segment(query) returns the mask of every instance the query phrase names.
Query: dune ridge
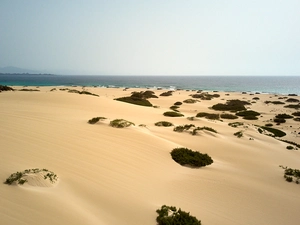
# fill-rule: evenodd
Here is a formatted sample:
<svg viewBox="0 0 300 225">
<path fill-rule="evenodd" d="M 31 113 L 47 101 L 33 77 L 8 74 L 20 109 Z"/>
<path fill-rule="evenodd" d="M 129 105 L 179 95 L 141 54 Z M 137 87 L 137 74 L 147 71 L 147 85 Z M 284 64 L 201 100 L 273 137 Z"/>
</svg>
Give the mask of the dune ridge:
<svg viewBox="0 0 300 225">
<path fill-rule="evenodd" d="M 298 209 L 300 205 L 300 186 L 294 183 L 289 183 L 284 180 L 281 165 L 299 169 L 299 151 L 285 149 L 289 144 L 258 132 L 257 125 L 263 126 L 278 113 L 292 113 L 298 110 L 285 108 L 281 105 L 265 104 L 266 100 L 276 100 L 279 96 L 263 94 L 219 93 L 221 97 L 190 104 L 183 104 L 178 109 L 185 117 L 174 118 L 162 116 L 176 102 L 191 98 L 191 91 L 180 90 L 173 92 L 171 96 L 148 99 L 155 107 L 144 107 L 113 100 L 117 98 L 127 96 L 133 91 L 138 91 L 142 89 L 129 89 L 125 91 L 119 88 L 71 87 L 80 91 L 85 90 L 100 96 L 82 95 L 59 90 L 49 91 L 54 87 L 39 87 L 40 92 L 0 92 L 0 139 L 1 149 L 0 166 L 1 170 L 0 178 L 3 182 L 11 173 L 29 168 L 48 168 L 59 176 L 59 182 L 51 188 L 38 187 L 30 188 L 0 184 L 0 224 L 101 224 L 105 225 L 124 224 L 156 224 L 156 210 L 164 204 L 175 206 L 189 212 L 201 220 L 203 224 L 239 224 L 243 225 L 258 224 L 298 224 Z M 247 108 L 262 113 L 258 120 L 250 121 L 239 118 L 235 120 L 211 120 L 201 117 L 191 121 L 186 117 L 194 117 L 198 112 L 221 113 L 209 108 L 214 104 L 231 99 L 253 101 L 253 97 L 260 98 Z M 181 166 L 172 160 L 170 153 L 175 147 L 186 147 L 199 152 L 209 154 L 215 163 L 200 169 L 193 169 Z M 153 124 L 159 121 L 168 121 L 176 125 L 193 124 L 200 127 L 206 126 L 213 128 L 218 132 L 200 131 L 194 136 L 186 132 L 179 133 L 173 131 L 173 127 L 158 127 Z M 287 135 L 282 139 L 300 143 L 299 122 L 290 119 L 282 124 L 273 126 L 285 131 Z M 125 128 L 112 128 L 108 122 L 115 119 L 126 119 L 136 125 Z M 108 118 L 92 125 L 87 120 L 98 116 Z M 238 120 L 244 125 L 234 128 L 227 124 Z M 233 133 L 243 130 L 243 137 L 237 138 Z M 157 96 L 166 90 L 154 90 Z"/>
</svg>

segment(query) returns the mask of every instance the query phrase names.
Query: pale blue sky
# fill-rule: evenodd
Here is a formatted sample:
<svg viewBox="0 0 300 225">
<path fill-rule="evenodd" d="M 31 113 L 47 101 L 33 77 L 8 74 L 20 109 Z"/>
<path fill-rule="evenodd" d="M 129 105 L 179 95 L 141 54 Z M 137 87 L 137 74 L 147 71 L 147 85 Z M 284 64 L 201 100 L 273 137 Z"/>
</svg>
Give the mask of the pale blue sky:
<svg viewBox="0 0 300 225">
<path fill-rule="evenodd" d="M 11 66 L 62 74 L 147 75 L 300 75 L 300 0 L 166 0 L 64 0 L 53 0 L 49 1 L 35 0 L 0 0 L 0 67 Z"/>
</svg>

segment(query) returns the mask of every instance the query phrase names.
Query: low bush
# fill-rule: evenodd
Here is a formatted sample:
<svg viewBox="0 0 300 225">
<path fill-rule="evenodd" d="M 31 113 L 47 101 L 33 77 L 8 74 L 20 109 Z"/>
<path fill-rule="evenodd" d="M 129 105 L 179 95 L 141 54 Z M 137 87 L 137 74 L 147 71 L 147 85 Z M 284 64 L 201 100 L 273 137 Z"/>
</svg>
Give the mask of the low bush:
<svg viewBox="0 0 300 225">
<path fill-rule="evenodd" d="M 265 126 L 270 127 L 274 126 L 273 125 L 272 123 L 267 123 L 269 124 L 265 124 Z"/>
<path fill-rule="evenodd" d="M 181 107 L 177 106 L 174 105 L 170 107 L 170 109 L 176 112 L 179 112 L 177 109 Z"/>
<path fill-rule="evenodd" d="M 197 133 L 197 131 L 205 130 L 215 133 L 216 133 L 218 132 L 214 129 L 213 128 L 204 126 L 205 127 L 197 127 L 194 129 L 193 130 L 191 133 L 192 135 L 196 135 Z"/>
<path fill-rule="evenodd" d="M 257 112 L 252 110 L 244 110 L 246 111 L 241 111 L 236 113 L 237 116 L 245 117 L 250 116 L 258 116 L 261 114 Z"/>
<path fill-rule="evenodd" d="M 101 121 L 107 119 L 104 117 L 95 117 L 91 119 L 87 122 L 90 124 L 94 124 L 100 121 L 101 119 Z"/>
<path fill-rule="evenodd" d="M 239 117 L 237 116 L 232 114 L 228 114 L 227 112 L 227 114 L 223 113 L 225 114 L 221 114 L 220 117 L 223 119 L 236 119 Z"/>
<path fill-rule="evenodd" d="M 177 106 L 178 106 L 183 104 L 184 103 L 178 101 L 173 104 Z"/>
<path fill-rule="evenodd" d="M 283 118 L 274 118 L 273 121 L 277 123 L 284 123 L 287 121 Z"/>
<path fill-rule="evenodd" d="M 274 137 L 282 137 L 286 135 L 286 133 L 278 129 L 273 128 L 264 126 L 261 127 L 261 128 L 268 131 L 268 132 L 272 133 Z"/>
<path fill-rule="evenodd" d="M 186 103 L 191 104 L 198 102 L 197 100 L 193 99 L 187 99 L 182 102 Z"/>
<path fill-rule="evenodd" d="M 205 117 L 210 113 L 204 112 L 201 112 L 197 113 L 196 117 Z"/>
<path fill-rule="evenodd" d="M 181 210 L 182 209 L 177 210 L 176 207 L 163 205 L 161 208 L 161 209 L 156 210 L 156 211 L 158 215 L 156 219 L 156 221 L 158 224 L 159 225 L 201 225 L 201 221 L 199 220 L 195 217 L 190 215 L 191 214 Z"/>
<path fill-rule="evenodd" d="M 282 104 L 286 104 L 284 102 L 278 101 L 265 101 L 265 104 L 273 104 L 277 105 Z"/>
<path fill-rule="evenodd" d="M 243 136 L 243 132 L 241 131 L 237 131 L 239 132 L 234 133 L 234 136 L 238 136 L 236 137 L 241 138 Z"/>
<path fill-rule="evenodd" d="M 122 119 L 114 119 L 116 120 L 110 121 L 110 126 L 117 128 L 123 128 L 131 126 L 131 125 L 135 125 L 135 124 L 129 121 Z"/>
<path fill-rule="evenodd" d="M 4 183 L 10 185 L 14 183 L 16 183 L 22 185 L 26 182 L 27 182 L 26 176 L 32 174 L 41 173 L 41 171 L 44 175 L 44 180 L 49 179 L 51 183 L 55 183 L 57 181 L 58 177 L 55 173 L 46 169 L 41 169 L 35 168 L 37 169 L 27 169 L 21 172 L 17 172 L 10 175 L 10 177 L 8 177 Z"/>
<path fill-rule="evenodd" d="M 133 92 L 131 93 L 131 97 L 134 98 L 146 99 L 153 98 L 158 98 L 153 91 L 147 90 L 148 91 Z"/>
<path fill-rule="evenodd" d="M 294 117 L 290 115 L 283 113 L 285 114 L 279 114 L 274 117 L 279 118 L 288 119 L 292 118 Z"/>
<path fill-rule="evenodd" d="M 164 92 L 159 95 L 161 96 L 172 96 L 173 91 L 166 91 L 168 92 Z"/>
<path fill-rule="evenodd" d="M 299 102 L 299 100 L 294 98 L 289 98 L 285 101 L 288 102 Z"/>
<path fill-rule="evenodd" d="M 228 123 L 228 125 L 235 128 L 239 126 L 243 126 L 245 124 L 242 122 L 235 122 L 231 123 Z"/>
<path fill-rule="evenodd" d="M 286 147 L 286 149 L 291 150 L 295 149 L 294 148 L 294 147 L 290 145 Z"/>
<path fill-rule="evenodd" d="M 300 111 L 292 113 L 293 116 L 300 116 Z"/>
<path fill-rule="evenodd" d="M 36 89 L 32 89 L 22 88 L 24 89 L 19 89 L 19 91 L 33 92 L 37 92 L 41 90 Z"/>
<path fill-rule="evenodd" d="M 191 97 L 196 98 L 198 98 L 202 100 L 211 100 L 211 99 L 220 97 L 220 95 L 218 94 L 200 93 L 200 94 L 198 93 L 196 94 L 192 94 Z"/>
<path fill-rule="evenodd" d="M 172 111 L 166 111 L 168 112 L 164 112 L 163 115 L 169 117 L 183 117 L 184 115 L 180 113 Z"/>
<path fill-rule="evenodd" d="M 296 117 L 298 118 L 294 118 L 293 120 L 299 122 L 300 122 L 300 118 Z"/>
<path fill-rule="evenodd" d="M 204 112 L 201 112 L 197 113 L 196 117 L 206 117 L 204 118 L 214 120 L 218 120 L 220 119 L 220 115 L 218 114 L 208 113 Z"/>
<path fill-rule="evenodd" d="M 296 110 L 300 109 L 300 104 L 297 104 L 293 105 L 295 104 L 292 104 L 284 106 L 285 108 L 289 108 L 298 109 Z"/>
<path fill-rule="evenodd" d="M 174 127 L 173 131 L 177 132 L 181 132 L 189 130 L 191 127 L 195 127 L 195 125 L 191 124 L 185 124 L 187 125 L 183 125 Z"/>
<path fill-rule="evenodd" d="M 207 154 L 203 154 L 199 152 L 190 150 L 191 149 L 185 148 L 176 148 L 171 151 L 171 153 L 172 159 L 176 162 L 183 166 L 199 167 L 203 167 L 212 164 L 213 162 L 212 158 L 208 155 Z"/>
<path fill-rule="evenodd" d="M 165 121 L 158 121 L 160 122 L 156 122 L 155 125 L 156 126 L 160 126 L 167 127 L 174 126 L 171 122 Z"/>
<path fill-rule="evenodd" d="M 4 85 L 0 85 L 0 92 L 5 91 L 13 91 L 15 90 L 11 87 Z"/>
<path fill-rule="evenodd" d="M 125 102 L 131 104 L 139 105 L 141 106 L 152 107 L 152 104 L 146 99 L 133 97 L 129 96 L 131 97 L 122 97 L 114 99 L 115 100 Z"/>
<path fill-rule="evenodd" d="M 237 99 L 235 100 L 228 100 L 225 104 L 221 103 L 216 104 L 212 106 L 212 109 L 222 111 L 231 111 L 235 112 L 239 111 L 246 110 L 245 105 L 250 105 L 252 104 L 246 101 L 242 101 Z"/>
<path fill-rule="evenodd" d="M 300 171 L 299 169 L 295 169 L 289 168 L 285 166 L 285 167 L 281 165 L 280 167 L 283 169 L 284 169 L 284 178 L 285 178 L 287 182 L 291 182 L 295 181 L 295 183 L 299 184 L 300 175 Z"/>
</svg>

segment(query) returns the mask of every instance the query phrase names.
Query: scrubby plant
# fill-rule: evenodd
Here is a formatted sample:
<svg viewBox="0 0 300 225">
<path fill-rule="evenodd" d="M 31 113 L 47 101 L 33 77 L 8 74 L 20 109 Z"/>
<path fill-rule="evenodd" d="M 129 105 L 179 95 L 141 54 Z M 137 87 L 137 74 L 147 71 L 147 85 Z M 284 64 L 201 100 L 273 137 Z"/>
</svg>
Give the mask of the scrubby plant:
<svg viewBox="0 0 300 225">
<path fill-rule="evenodd" d="M 207 119 L 215 120 L 219 120 L 220 116 L 219 114 L 209 113 L 204 112 L 200 112 L 198 113 L 197 113 L 196 117 L 205 117 Z"/>
<path fill-rule="evenodd" d="M 0 85 L 0 92 L 5 91 L 13 91 L 15 90 L 11 87 L 4 85 Z"/>
<path fill-rule="evenodd" d="M 134 126 L 135 124 L 129 121 L 122 119 L 116 119 L 112 121 L 110 121 L 110 126 L 117 128 L 123 128 L 128 127 L 132 125 Z"/>
<path fill-rule="evenodd" d="M 183 117 L 184 115 L 180 113 L 172 111 L 166 111 L 168 112 L 164 112 L 163 115 L 169 117 Z"/>
<path fill-rule="evenodd" d="M 210 131 L 211 132 L 216 133 L 218 132 L 214 129 L 213 128 L 204 126 L 205 127 L 197 127 L 194 129 L 193 130 L 191 133 L 192 135 L 196 135 L 197 133 L 197 131 L 204 130 Z"/>
<path fill-rule="evenodd" d="M 278 101 L 265 101 L 265 104 L 273 104 L 277 105 L 282 104 L 286 104 L 284 102 Z"/>
<path fill-rule="evenodd" d="M 182 102 L 178 101 L 173 104 L 177 106 L 184 104 Z"/>
<path fill-rule="evenodd" d="M 298 111 L 291 114 L 294 116 L 300 116 L 300 111 Z"/>
<path fill-rule="evenodd" d="M 137 105 L 141 106 L 152 107 L 152 104 L 146 99 L 133 97 L 129 96 L 131 97 L 122 97 L 114 99 L 115 100 L 128 103 Z"/>
<path fill-rule="evenodd" d="M 294 148 L 294 147 L 290 145 L 286 147 L 286 149 L 291 150 L 295 149 Z"/>
<path fill-rule="evenodd" d="M 294 142 L 286 140 L 280 139 L 279 138 L 280 141 L 291 144 L 297 147 L 296 149 L 295 147 L 296 151 L 298 147 L 299 149 L 300 148 L 300 144 L 298 144 Z"/>
<path fill-rule="evenodd" d="M 266 124 L 265 125 L 265 126 L 270 127 L 274 126 L 273 125 L 272 123 L 268 123 Z"/>
<path fill-rule="evenodd" d="M 168 92 L 164 92 L 159 95 L 161 96 L 172 96 L 173 91 L 166 91 Z"/>
<path fill-rule="evenodd" d="M 136 98 L 144 99 L 153 98 L 158 98 L 153 91 L 147 90 L 148 91 L 133 92 L 131 93 L 131 97 Z"/>
<path fill-rule="evenodd" d="M 282 114 L 279 114 L 274 117 L 279 118 L 288 119 L 292 118 L 294 117 L 288 114 L 284 114 L 286 113 Z"/>
<path fill-rule="evenodd" d="M 299 184 L 300 175 L 300 171 L 299 169 L 295 169 L 289 168 L 285 166 L 280 165 L 281 168 L 284 169 L 284 178 L 285 178 L 287 182 L 291 182 L 295 181 L 295 183 Z"/>
<path fill-rule="evenodd" d="M 156 126 L 162 126 L 167 127 L 174 126 L 173 123 L 166 121 L 158 121 L 160 122 L 156 122 L 155 125 Z"/>
<path fill-rule="evenodd" d="M 273 121 L 277 123 L 284 123 L 287 121 L 283 118 L 274 118 Z"/>
<path fill-rule="evenodd" d="M 292 104 L 284 106 L 285 108 L 289 108 L 298 109 L 296 110 L 300 109 L 300 104 Z"/>
<path fill-rule="evenodd" d="M 261 128 L 268 131 L 268 132 L 272 133 L 274 137 L 282 137 L 286 135 L 286 133 L 278 129 L 273 128 L 264 126 L 259 127 Z"/>
<path fill-rule="evenodd" d="M 233 112 L 239 111 L 246 110 L 245 105 L 250 105 L 252 104 L 246 101 L 242 101 L 237 99 L 234 100 L 228 100 L 225 104 L 221 103 L 216 104 L 212 106 L 212 109 L 222 111 L 235 111 Z"/>
<path fill-rule="evenodd" d="M 191 104 L 198 102 L 197 100 L 193 99 L 187 99 L 182 102 L 186 103 Z"/>
<path fill-rule="evenodd" d="M 192 94 L 191 96 L 194 98 L 198 98 L 202 100 L 211 100 L 211 99 L 220 97 L 220 95 L 218 94 L 200 93 L 196 93 L 198 94 Z"/>
<path fill-rule="evenodd" d="M 177 106 L 174 105 L 170 107 L 170 109 L 176 112 L 179 112 L 177 109 L 181 107 Z"/>
<path fill-rule="evenodd" d="M 87 122 L 90 124 L 94 124 L 98 122 L 107 119 L 104 117 L 95 117 L 91 119 Z"/>
<path fill-rule="evenodd" d="M 190 150 L 192 149 L 184 148 L 176 148 L 171 151 L 171 153 L 172 159 L 176 162 L 183 166 L 199 167 L 203 167 L 212 164 L 213 162 L 212 158 L 207 154 L 203 154 L 199 152 L 195 151 Z"/>
<path fill-rule="evenodd" d="M 51 183 L 55 183 L 57 181 L 58 177 L 55 173 L 46 169 L 40 169 L 36 168 L 34 169 L 27 169 L 21 172 L 17 172 L 10 175 L 10 177 L 8 177 L 4 183 L 10 185 L 14 183 L 16 183 L 22 185 L 27 182 L 26 176 L 31 174 L 42 173 L 40 172 L 44 173 L 44 180 L 49 179 Z"/>
<path fill-rule="evenodd" d="M 174 127 L 173 131 L 177 132 L 181 132 L 189 130 L 191 127 L 195 127 L 195 125 L 191 124 L 185 124 L 187 125 L 183 125 Z"/>
<path fill-rule="evenodd" d="M 299 102 L 299 100 L 294 98 L 289 98 L 285 101 L 288 102 Z"/>
<path fill-rule="evenodd" d="M 223 119 L 237 119 L 238 117 L 238 116 L 231 114 L 228 113 L 224 113 L 219 116 Z"/>
<path fill-rule="evenodd" d="M 201 225 L 201 221 L 199 220 L 195 217 L 190 215 L 191 214 L 184 211 L 182 211 L 179 207 L 179 210 L 176 209 L 176 207 L 163 205 L 161 208 L 161 209 L 156 210 L 156 211 L 158 215 L 156 219 L 156 221 L 158 224 L 159 225 Z"/>
<path fill-rule="evenodd" d="M 239 138 L 241 138 L 243 136 L 243 132 L 241 131 L 237 131 L 239 132 L 235 132 L 234 135 L 235 136 Z"/>
<path fill-rule="evenodd" d="M 19 91 L 33 92 L 37 92 L 41 90 L 35 89 L 21 88 L 23 89 L 19 89 Z"/>
</svg>

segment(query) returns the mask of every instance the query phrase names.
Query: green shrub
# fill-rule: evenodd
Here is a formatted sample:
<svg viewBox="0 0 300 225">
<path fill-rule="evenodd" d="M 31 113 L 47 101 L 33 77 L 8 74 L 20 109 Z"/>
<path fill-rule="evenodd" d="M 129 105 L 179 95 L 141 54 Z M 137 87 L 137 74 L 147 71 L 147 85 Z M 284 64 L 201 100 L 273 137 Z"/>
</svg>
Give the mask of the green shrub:
<svg viewBox="0 0 300 225">
<path fill-rule="evenodd" d="M 196 117 L 205 117 L 210 113 L 204 112 L 201 112 L 197 113 Z"/>
<path fill-rule="evenodd" d="M 223 119 L 237 119 L 238 117 L 238 116 L 231 114 L 227 114 L 229 113 L 225 114 L 227 113 L 223 114 L 222 114 L 219 116 Z"/>
<path fill-rule="evenodd" d="M 0 92 L 5 91 L 13 91 L 15 90 L 11 87 L 4 85 L 0 85 Z"/>
<path fill-rule="evenodd" d="M 160 122 L 156 122 L 155 125 L 156 126 L 160 126 L 169 127 L 174 125 L 170 122 L 164 121 L 158 121 Z"/>
<path fill-rule="evenodd" d="M 284 102 L 278 101 L 265 101 L 265 104 L 273 104 L 277 105 L 282 104 L 286 104 Z"/>
<path fill-rule="evenodd" d="M 294 98 L 290 98 L 285 101 L 287 102 L 299 102 L 299 100 Z"/>
<path fill-rule="evenodd" d="M 152 104 L 146 99 L 133 97 L 129 96 L 131 97 L 124 97 L 113 99 L 115 100 L 124 102 L 137 105 L 149 107 L 152 107 Z"/>
<path fill-rule="evenodd" d="M 90 124 L 94 124 L 100 121 L 100 120 L 104 120 L 107 118 L 103 117 L 95 117 L 91 119 L 87 122 Z"/>
<path fill-rule="evenodd" d="M 184 115 L 180 113 L 172 111 L 167 111 L 169 112 L 164 112 L 163 115 L 169 117 L 183 117 Z"/>
<path fill-rule="evenodd" d="M 234 133 L 234 136 L 238 136 L 236 137 L 241 138 L 243 136 L 243 132 L 241 131 L 237 131 L 239 132 Z"/>
<path fill-rule="evenodd" d="M 282 137 L 286 135 L 286 133 L 280 130 L 274 128 L 263 126 L 261 128 L 268 131 L 272 133 L 274 137 Z"/>
<path fill-rule="evenodd" d="M 190 215 L 190 213 L 185 212 L 180 209 L 178 210 L 173 206 L 169 206 L 163 205 L 161 208 L 161 209 L 156 210 L 156 211 L 158 215 L 156 219 L 156 221 L 158 224 L 159 225 L 201 225 L 201 221 L 199 220 L 195 217 Z"/>
<path fill-rule="evenodd" d="M 273 121 L 277 123 L 284 123 L 287 121 L 283 118 L 274 118 Z"/>
<path fill-rule="evenodd" d="M 161 96 L 172 96 L 173 91 L 166 91 L 168 92 L 164 92 L 159 95 Z"/>
<path fill-rule="evenodd" d="M 294 117 L 290 115 L 283 113 L 285 114 L 279 114 L 274 117 L 279 118 L 288 119 L 292 118 Z"/>
<path fill-rule="evenodd" d="M 198 113 L 197 113 L 196 117 L 205 117 L 207 119 L 215 120 L 219 120 L 220 116 L 219 114 L 208 113 L 204 112 L 200 112 Z"/>
<path fill-rule="evenodd" d="M 129 121 L 122 119 L 114 119 L 116 120 L 110 121 L 110 126 L 117 128 L 123 128 L 131 126 L 131 125 L 135 125 L 135 124 Z"/>
<path fill-rule="evenodd" d="M 285 178 L 287 182 L 292 182 L 294 181 L 293 177 L 294 179 L 295 177 L 295 183 L 299 184 L 300 174 L 300 170 L 298 169 L 294 169 L 282 166 L 279 166 L 284 169 L 284 178 Z"/>
<path fill-rule="evenodd" d="M 174 127 L 173 131 L 178 132 L 182 132 L 188 130 L 192 127 L 195 127 L 195 125 L 191 124 L 185 124 L 187 125 L 178 126 Z"/>
<path fill-rule="evenodd" d="M 270 127 L 274 126 L 273 125 L 272 123 L 267 123 L 269 124 L 265 124 L 265 126 Z"/>
<path fill-rule="evenodd" d="M 202 100 L 211 100 L 211 99 L 220 97 L 220 96 L 219 94 L 215 94 L 201 93 L 200 94 L 198 93 L 196 94 L 195 94 L 190 95 L 194 98 L 198 98 Z"/>
<path fill-rule="evenodd" d="M 187 99 L 182 102 L 186 103 L 191 104 L 198 102 L 197 100 L 193 99 Z"/>
<path fill-rule="evenodd" d="M 246 101 L 242 101 L 237 99 L 235 100 L 228 100 L 225 104 L 221 103 L 216 104 L 212 106 L 212 109 L 222 111 L 235 111 L 233 112 L 239 111 L 246 110 L 245 105 L 250 105 L 252 104 Z"/>
<path fill-rule="evenodd" d="M 212 164 L 213 162 L 212 158 L 208 155 L 207 154 L 203 154 L 199 152 L 190 150 L 191 149 L 183 148 L 176 148 L 172 150 L 171 155 L 173 160 L 183 166 L 199 167 L 203 167 Z"/>
<path fill-rule="evenodd" d="M 192 135 L 196 135 L 197 133 L 197 131 L 201 130 L 205 130 L 215 133 L 216 133 L 218 132 L 214 129 L 213 128 L 204 126 L 205 127 L 197 127 L 194 129 L 193 130 L 191 133 Z"/>
<path fill-rule="evenodd" d="M 236 127 L 244 125 L 244 123 L 242 122 L 235 122 L 231 123 L 228 123 L 229 126 L 236 128 Z"/>
<path fill-rule="evenodd" d="M 178 101 L 173 104 L 177 106 L 178 106 L 183 104 L 184 103 Z"/>
<path fill-rule="evenodd" d="M 292 104 L 284 106 L 285 108 L 289 108 L 298 109 L 296 110 L 300 109 L 300 104 L 297 104 L 293 105 L 295 104 Z"/>
<path fill-rule="evenodd" d="M 289 146 L 286 147 L 286 149 L 291 150 L 295 149 L 294 148 L 294 147 L 289 145 Z"/>
<path fill-rule="evenodd" d="M 148 91 L 133 92 L 131 93 L 131 97 L 134 98 L 146 99 L 151 98 L 158 98 L 153 91 L 147 90 Z"/>
<path fill-rule="evenodd" d="M 299 122 L 300 122 L 300 118 L 295 118 L 292 120 Z"/>
<path fill-rule="evenodd" d="M 293 116 L 300 116 L 300 111 L 292 113 Z"/>
<path fill-rule="evenodd" d="M 247 117 L 250 116 L 254 116 L 252 117 L 258 116 L 261 114 L 257 112 L 252 110 L 244 110 L 246 111 L 241 111 L 236 113 L 237 116 Z"/>
<path fill-rule="evenodd" d="M 56 182 L 58 178 L 56 174 L 46 169 L 41 169 L 35 168 L 37 169 L 27 169 L 21 172 L 17 172 L 10 175 L 10 177 L 8 177 L 4 183 L 10 185 L 14 183 L 15 182 L 21 185 L 28 181 L 27 180 L 25 177 L 30 174 L 41 173 L 41 172 L 44 173 L 44 179 L 49 179 L 51 183 L 55 183 Z"/>
<path fill-rule="evenodd" d="M 177 109 L 181 107 L 177 106 L 174 105 L 170 107 L 170 109 L 176 112 L 179 112 Z"/>
</svg>

